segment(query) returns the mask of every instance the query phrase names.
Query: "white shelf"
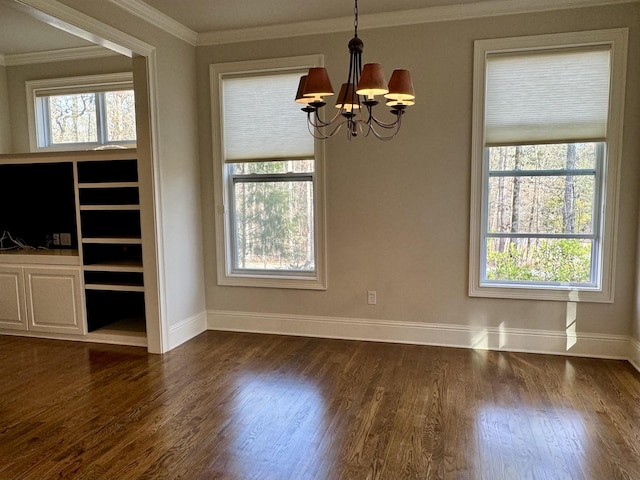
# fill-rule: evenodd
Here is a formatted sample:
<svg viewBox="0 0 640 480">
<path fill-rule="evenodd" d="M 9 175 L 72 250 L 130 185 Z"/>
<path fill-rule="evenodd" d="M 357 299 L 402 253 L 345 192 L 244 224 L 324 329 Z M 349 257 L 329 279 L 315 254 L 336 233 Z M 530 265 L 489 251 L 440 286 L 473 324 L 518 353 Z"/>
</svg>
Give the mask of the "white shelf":
<svg viewBox="0 0 640 480">
<path fill-rule="evenodd" d="M 84 265 L 84 271 L 91 271 L 118 272 L 143 272 L 143 267 L 140 261 L 128 260 L 119 260 L 117 261 L 113 261 L 106 263 L 98 263 L 94 264 Z"/>
<path fill-rule="evenodd" d="M 133 211 L 140 210 L 140 205 L 134 205 L 131 204 L 127 205 L 81 205 L 80 208 L 81 211 Z"/>
<path fill-rule="evenodd" d="M 142 245 L 142 240 L 138 237 L 92 237 L 90 238 L 83 238 L 82 241 L 83 244 L 113 244 L 136 245 Z"/>
<path fill-rule="evenodd" d="M 76 266 L 80 265 L 80 260 L 78 250 L 72 249 L 40 249 L 32 250 L 17 249 L 13 250 L 5 250 L 0 253 L 0 264 L 6 263 L 17 264 L 32 264 L 55 265 L 71 265 Z"/>
<path fill-rule="evenodd" d="M 85 289 L 88 290 L 114 291 L 133 292 L 144 292 L 144 286 L 135 285 L 117 284 L 99 283 L 91 284 L 85 284 Z"/>
<path fill-rule="evenodd" d="M 77 188 L 89 188 L 93 189 L 102 188 L 135 188 L 139 187 L 139 182 L 94 182 L 92 183 L 79 183 Z"/>
</svg>

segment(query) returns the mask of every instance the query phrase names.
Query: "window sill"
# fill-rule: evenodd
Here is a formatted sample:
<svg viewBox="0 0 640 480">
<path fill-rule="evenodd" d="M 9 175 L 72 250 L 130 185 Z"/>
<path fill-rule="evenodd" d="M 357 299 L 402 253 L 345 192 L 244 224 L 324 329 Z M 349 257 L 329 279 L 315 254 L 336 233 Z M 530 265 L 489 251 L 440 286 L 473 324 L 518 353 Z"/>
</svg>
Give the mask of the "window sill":
<svg viewBox="0 0 640 480">
<path fill-rule="evenodd" d="M 613 303 L 613 293 L 612 289 L 589 289 L 585 288 L 553 286 L 545 287 L 534 287 L 503 285 L 495 284 L 497 285 L 470 285 L 469 292 L 470 297 L 498 298 L 511 299 L 575 302 L 609 303 Z"/>
<path fill-rule="evenodd" d="M 277 277 L 269 276 L 234 274 L 232 275 L 220 275 L 218 279 L 218 284 L 222 286 L 256 287 L 261 288 L 301 289 L 312 290 L 327 290 L 326 281 L 314 276 L 305 277 L 301 276 L 281 276 Z"/>
</svg>

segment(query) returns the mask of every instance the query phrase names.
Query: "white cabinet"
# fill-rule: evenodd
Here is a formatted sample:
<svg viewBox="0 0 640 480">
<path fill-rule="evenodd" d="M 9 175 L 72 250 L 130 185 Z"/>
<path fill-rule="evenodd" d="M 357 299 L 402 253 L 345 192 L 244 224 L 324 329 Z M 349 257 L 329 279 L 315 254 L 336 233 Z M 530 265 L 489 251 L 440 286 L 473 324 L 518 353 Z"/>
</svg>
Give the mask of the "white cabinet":
<svg viewBox="0 0 640 480">
<path fill-rule="evenodd" d="M 40 332 L 86 334 L 86 324 L 83 313 L 81 289 L 80 269 L 46 267 L 38 268 L 24 268 L 24 276 L 29 330 Z"/>
<path fill-rule="evenodd" d="M 24 290 L 24 276 L 22 267 L 4 266 L 0 266 L 0 328 L 19 330 L 27 330 L 28 326 L 26 311 L 26 306 Z"/>
<path fill-rule="evenodd" d="M 38 332 L 75 334 L 82 335 L 86 334 L 86 323 L 84 317 L 80 272 L 80 268 L 42 266 L 28 267 L 1 265 L 0 270 L 0 328 Z"/>
</svg>

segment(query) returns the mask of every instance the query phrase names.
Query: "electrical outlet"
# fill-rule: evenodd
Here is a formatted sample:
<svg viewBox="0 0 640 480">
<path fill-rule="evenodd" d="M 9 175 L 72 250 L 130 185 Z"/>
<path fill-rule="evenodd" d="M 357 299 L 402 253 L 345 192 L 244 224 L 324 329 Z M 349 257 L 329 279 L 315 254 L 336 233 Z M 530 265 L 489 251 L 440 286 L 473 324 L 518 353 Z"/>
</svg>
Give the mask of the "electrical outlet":
<svg viewBox="0 0 640 480">
<path fill-rule="evenodd" d="M 376 291 L 368 291 L 367 294 L 367 303 L 370 305 L 376 305 L 377 301 L 377 298 Z"/>
<path fill-rule="evenodd" d="M 60 236 L 58 233 L 54 233 L 52 236 L 53 240 L 53 245 L 59 246 L 60 244 Z"/>
<path fill-rule="evenodd" d="M 69 233 L 60 233 L 60 241 L 61 245 L 66 246 L 71 246 L 71 234 Z"/>
</svg>

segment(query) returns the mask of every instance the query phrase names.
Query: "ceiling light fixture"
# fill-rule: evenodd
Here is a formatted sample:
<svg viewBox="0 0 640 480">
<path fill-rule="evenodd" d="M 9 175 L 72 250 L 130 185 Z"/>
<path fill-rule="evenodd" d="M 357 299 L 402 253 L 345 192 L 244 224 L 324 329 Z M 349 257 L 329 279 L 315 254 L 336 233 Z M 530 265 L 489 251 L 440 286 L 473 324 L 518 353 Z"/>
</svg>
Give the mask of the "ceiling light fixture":
<svg viewBox="0 0 640 480">
<path fill-rule="evenodd" d="M 315 138 L 326 139 L 333 136 L 346 124 L 348 139 L 361 134 L 367 136 L 372 133 L 379 140 L 389 140 L 395 137 L 401 126 L 401 120 L 407 106 L 415 105 L 415 96 L 409 70 L 394 70 L 387 86 L 381 64 L 377 63 L 362 64 L 363 41 L 358 38 L 358 1 L 354 0 L 354 36 L 349 43 L 350 63 L 347 82 L 342 84 L 335 106 L 339 110 L 330 121 L 323 121 L 320 117 L 319 110 L 326 105 L 324 98 L 335 94 L 325 67 L 310 68 L 308 74 L 301 77 L 295 101 L 306 106 L 301 110 L 307 113 L 307 119 L 310 132 Z M 393 122 L 383 122 L 374 116 L 373 108 L 381 102 L 374 98 L 378 95 L 383 95 L 390 110 L 396 117 Z"/>
</svg>

